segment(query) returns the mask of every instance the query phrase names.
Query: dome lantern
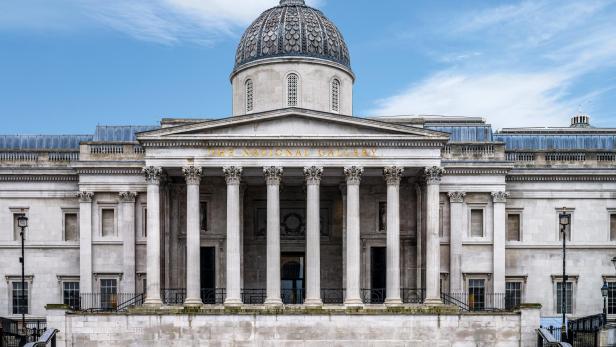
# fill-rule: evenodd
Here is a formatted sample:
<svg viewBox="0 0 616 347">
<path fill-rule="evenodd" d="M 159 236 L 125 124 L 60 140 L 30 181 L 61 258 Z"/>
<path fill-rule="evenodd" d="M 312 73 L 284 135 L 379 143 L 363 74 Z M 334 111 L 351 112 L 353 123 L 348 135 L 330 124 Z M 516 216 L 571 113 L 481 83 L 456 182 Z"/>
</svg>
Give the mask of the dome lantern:
<svg viewBox="0 0 616 347">
<path fill-rule="evenodd" d="M 280 2 L 280 6 L 295 5 L 301 6 L 305 6 L 305 1 L 303 0 L 281 0 Z"/>
</svg>

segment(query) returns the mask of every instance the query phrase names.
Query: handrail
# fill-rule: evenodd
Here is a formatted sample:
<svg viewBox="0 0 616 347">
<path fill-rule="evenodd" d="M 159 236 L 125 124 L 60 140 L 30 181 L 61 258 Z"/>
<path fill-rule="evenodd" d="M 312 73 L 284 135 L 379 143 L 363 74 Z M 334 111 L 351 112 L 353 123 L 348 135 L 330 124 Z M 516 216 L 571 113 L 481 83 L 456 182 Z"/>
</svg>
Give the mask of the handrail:
<svg viewBox="0 0 616 347">
<path fill-rule="evenodd" d="M 44 334 L 40 337 L 38 341 L 29 343 L 24 346 L 27 347 L 46 347 L 50 342 L 52 346 L 53 347 L 57 346 L 56 345 L 56 334 L 60 331 L 56 329 L 47 329 Z"/>
<path fill-rule="evenodd" d="M 565 342 L 561 342 L 555 339 L 548 330 L 544 328 L 539 328 L 541 329 L 537 329 L 538 337 L 540 339 L 540 343 L 539 346 L 548 347 L 572 347 L 571 344 Z"/>
</svg>

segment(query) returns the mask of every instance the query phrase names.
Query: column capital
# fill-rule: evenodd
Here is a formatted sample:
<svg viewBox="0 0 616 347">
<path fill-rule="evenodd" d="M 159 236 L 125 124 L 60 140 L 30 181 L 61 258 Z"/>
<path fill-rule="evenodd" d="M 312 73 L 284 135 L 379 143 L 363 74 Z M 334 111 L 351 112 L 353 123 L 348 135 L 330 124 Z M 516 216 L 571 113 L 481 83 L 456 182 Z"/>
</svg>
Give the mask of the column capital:
<svg viewBox="0 0 616 347">
<path fill-rule="evenodd" d="M 78 200 L 82 203 L 91 203 L 93 199 L 94 195 L 94 193 L 93 192 L 81 191 L 80 192 L 76 194 L 76 197 L 80 199 Z"/>
<path fill-rule="evenodd" d="M 346 181 L 347 185 L 355 184 L 356 185 L 360 184 L 361 180 L 361 177 L 364 171 L 363 167 L 352 166 L 350 167 L 345 167 L 344 169 L 344 173 L 346 176 Z"/>
<path fill-rule="evenodd" d="M 493 192 L 492 194 L 493 202 L 496 203 L 506 203 L 507 199 L 510 195 L 509 193 L 502 191 L 498 191 L 500 192 Z"/>
<path fill-rule="evenodd" d="M 125 192 L 120 192 L 119 195 L 119 199 L 121 203 L 134 203 L 138 194 L 137 192 L 131 192 L 127 191 Z"/>
<path fill-rule="evenodd" d="M 431 167 L 425 168 L 425 172 L 424 170 L 426 182 L 429 185 L 436 185 L 440 184 L 442 176 L 445 172 L 446 171 L 442 168 L 437 166 L 435 166 Z"/>
<path fill-rule="evenodd" d="M 322 177 L 323 169 L 323 167 L 311 166 L 313 167 L 305 167 L 304 170 L 304 174 L 306 181 L 307 185 L 319 185 Z"/>
<path fill-rule="evenodd" d="M 223 167 L 223 171 L 227 185 L 239 185 L 241 181 L 241 177 L 243 172 L 243 167 L 229 166 L 227 167 Z"/>
<path fill-rule="evenodd" d="M 448 194 L 451 203 L 463 203 L 465 198 L 466 194 L 465 192 L 450 192 Z"/>
<path fill-rule="evenodd" d="M 187 167 L 182 168 L 182 172 L 185 177 L 187 186 L 188 185 L 199 185 L 200 183 L 203 171 L 201 167 L 189 166 Z"/>
<path fill-rule="evenodd" d="M 263 170 L 266 182 L 269 185 L 279 185 L 282 179 L 283 171 L 284 171 L 282 167 L 272 166 L 268 167 L 264 167 Z"/>
<path fill-rule="evenodd" d="M 402 175 L 404 171 L 404 167 L 394 166 L 388 166 L 390 167 L 385 167 L 383 170 L 385 181 L 386 181 L 388 185 L 399 185 L 401 180 Z"/>
<path fill-rule="evenodd" d="M 143 168 L 143 172 L 145 176 L 146 182 L 149 184 L 156 185 L 160 185 L 161 181 L 162 172 L 162 168 L 158 167 L 151 166 Z"/>
</svg>

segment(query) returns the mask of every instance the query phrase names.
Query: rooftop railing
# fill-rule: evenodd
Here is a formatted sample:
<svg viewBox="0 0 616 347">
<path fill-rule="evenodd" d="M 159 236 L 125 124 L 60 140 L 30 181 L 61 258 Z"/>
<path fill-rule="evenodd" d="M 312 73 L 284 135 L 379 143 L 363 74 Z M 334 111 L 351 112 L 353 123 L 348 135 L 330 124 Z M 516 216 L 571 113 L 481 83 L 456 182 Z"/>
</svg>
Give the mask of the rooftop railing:
<svg viewBox="0 0 616 347">
<path fill-rule="evenodd" d="M 505 147 L 504 143 L 490 142 L 492 143 L 450 143 L 445 146 L 442 151 L 442 155 L 444 159 L 453 160 L 493 161 L 498 161 L 505 160 Z"/>
<path fill-rule="evenodd" d="M 570 167 L 579 167 L 592 168 L 611 167 L 616 166 L 616 152 L 573 151 L 507 151 L 505 160 L 513 162 L 516 167 L 561 167 L 565 168 Z"/>
<path fill-rule="evenodd" d="M 83 161 L 109 161 L 132 160 L 144 160 L 145 151 L 142 146 L 135 142 L 103 143 L 90 142 L 88 143 L 82 143 L 80 147 L 80 159 Z"/>
</svg>

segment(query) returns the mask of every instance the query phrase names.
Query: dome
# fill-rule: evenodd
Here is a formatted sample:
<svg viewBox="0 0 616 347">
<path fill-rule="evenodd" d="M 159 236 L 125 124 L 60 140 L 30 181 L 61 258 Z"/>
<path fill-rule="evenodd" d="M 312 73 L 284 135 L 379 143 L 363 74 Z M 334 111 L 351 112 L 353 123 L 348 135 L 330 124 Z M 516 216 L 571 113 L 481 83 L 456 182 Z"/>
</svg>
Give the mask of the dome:
<svg viewBox="0 0 616 347">
<path fill-rule="evenodd" d="M 342 35 L 336 26 L 320 11 L 305 5 L 304 0 L 281 0 L 280 5 L 265 11 L 250 26 L 244 34 L 238 46 L 234 71 L 249 63 L 260 60 L 277 57 L 304 57 L 321 59 L 340 64 L 347 70 L 351 71 L 349 52 Z"/>
</svg>

